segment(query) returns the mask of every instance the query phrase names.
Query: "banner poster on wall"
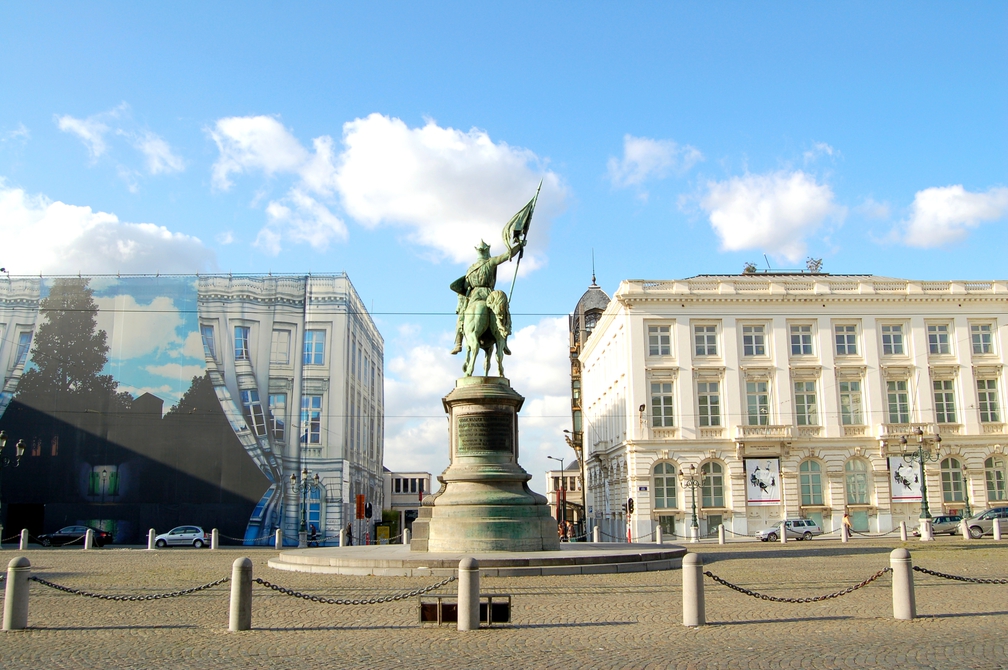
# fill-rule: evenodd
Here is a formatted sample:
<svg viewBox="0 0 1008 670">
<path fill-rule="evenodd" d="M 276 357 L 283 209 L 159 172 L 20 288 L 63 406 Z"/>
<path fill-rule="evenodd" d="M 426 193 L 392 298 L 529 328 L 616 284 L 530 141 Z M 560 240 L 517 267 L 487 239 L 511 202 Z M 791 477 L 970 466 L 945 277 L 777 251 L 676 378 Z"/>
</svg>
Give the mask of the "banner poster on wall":
<svg viewBox="0 0 1008 670">
<path fill-rule="evenodd" d="M 747 491 L 747 504 L 753 506 L 761 506 L 778 505 L 781 501 L 781 494 L 779 464 L 779 459 L 775 458 L 770 459 L 764 458 L 756 459 L 745 459 L 745 467 Z"/>
<path fill-rule="evenodd" d="M 889 456 L 889 467 L 892 502 L 921 502 L 921 487 L 920 466 L 919 462 L 906 463 L 901 456 Z"/>
</svg>

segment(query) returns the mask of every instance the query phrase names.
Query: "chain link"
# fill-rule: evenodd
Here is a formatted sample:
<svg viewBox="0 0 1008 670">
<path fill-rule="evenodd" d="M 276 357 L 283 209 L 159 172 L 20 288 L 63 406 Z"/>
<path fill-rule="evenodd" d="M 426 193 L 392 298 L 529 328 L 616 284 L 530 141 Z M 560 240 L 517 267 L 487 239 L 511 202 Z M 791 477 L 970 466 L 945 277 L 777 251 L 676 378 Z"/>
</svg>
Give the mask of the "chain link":
<svg viewBox="0 0 1008 670">
<path fill-rule="evenodd" d="M 254 582 L 285 595 L 324 604 L 347 605 L 368 605 L 379 604 L 412 598 L 440 588 L 456 580 L 456 576 L 452 575 L 436 584 L 409 592 L 379 598 L 359 599 L 343 599 L 327 598 L 303 593 L 276 585 L 260 578 L 254 578 Z"/>
<path fill-rule="evenodd" d="M 118 595 L 98 594 L 68 587 L 53 583 L 32 575 L 29 579 L 48 587 L 74 595 L 106 600 L 119 601 L 140 601 L 157 600 L 182 596 L 214 587 L 229 581 L 230 576 L 196 587 L 184 590 L 160 594 L 142 595 Z"/>
<path fill-rule="evenodd" d="M 859 583 L 840 591 L 824 595 L 804 598 L 790 598 L 771 596 L 750 590 L 731 583 L 715 575 L 709 571 L 702 573 L 716 582 L 745 595 L 768 601 L 800 604 L 818 602 L 843 596 L 851 593 L 867 585 L 876 580 L 886 573 L 891 571 L 891 567 L 886 567 Z"/>
<path fill-rule="evenodd" d="M 1008 584 L 1008 579 L 980 578 L 969 577 L 953 575 L 939 572 L 917 566 L 913 566 L 913 570 L 919 572 L 933 576 L 951 580 L 971 583 L 986 584 Z"/>
</svg>

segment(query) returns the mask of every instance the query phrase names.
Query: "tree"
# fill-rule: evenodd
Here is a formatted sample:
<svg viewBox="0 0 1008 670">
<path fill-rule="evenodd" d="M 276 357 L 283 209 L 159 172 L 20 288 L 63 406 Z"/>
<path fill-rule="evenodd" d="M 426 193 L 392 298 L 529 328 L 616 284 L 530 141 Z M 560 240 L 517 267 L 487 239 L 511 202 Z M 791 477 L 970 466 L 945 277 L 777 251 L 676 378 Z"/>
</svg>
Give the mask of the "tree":
<svg viewBox="0 0 1008 670">
<path fill-rule="evenodd" d="M 24 373 L 18 384 L 17 399 L 37 407 L 51 406 L 55 410 L 66 404 L 91 406 L 100 411 L 107 411 L 127 406 L 132 397 L 124 393 L 117 393 L 118 383 L 109 375 L 100 374 L 108 362 L 108 348 L 106 331 L 96 329 L 98 308 L 86 278 L 61 278 L 54 281 L 49 294 L 40 304 L 40 313 L 43 320 L 36 333 L 31 354 L 32 367 Z"/>
</svg>

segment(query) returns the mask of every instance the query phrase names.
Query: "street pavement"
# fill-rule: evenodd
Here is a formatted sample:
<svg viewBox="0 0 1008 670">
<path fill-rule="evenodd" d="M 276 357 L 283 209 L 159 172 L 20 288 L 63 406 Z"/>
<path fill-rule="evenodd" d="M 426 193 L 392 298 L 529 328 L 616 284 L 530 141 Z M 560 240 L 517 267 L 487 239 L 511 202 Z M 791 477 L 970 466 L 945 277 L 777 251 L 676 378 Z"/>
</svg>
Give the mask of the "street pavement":
<svg viewBox="0 0 1008 670">
<path fill-rule="evenodd" d="M 692 629 L 683 627 L 680 571 L 559 577 L 483 578 L 481 591 L 513 595 L 512 624 L 473 632 L 417 624 L 417 599 L 376 605 L 337 606 L 297 599 L 253 585 L 253 631 L 227 632 L 229 584 L 173 599 L 139 602 L 106 601 L 63 593 L 32 582 L 28 630 L 0 634 L 0 665 L 4 668 L 387 668 L 403 666 L 426 668 L 986 668 L 1008 668 L 1008 585 L 969 584 L 914 573 L 918 619 L 909 622 L 893 620 L 889 574 L 844 597 L 808 604 L 773 603 L 740 594 L 704 578 L 708 626 Z M 140 595 L 177 591 L 229 576 L 234 558 L 248 555 L 254 562 L 254 575 L 282 586 L 325 597 L 370 598 L 404 592 L 439 581 L 435 578 L 337 576 L 282 572 L 265 565 L 275 550 L 243 548 L 142 550 L 108 547 L 97 550 L 33 548 L 24 553 L 7 548 L 0 551 L 3 566 L 17 554 L 29 557 L 34 575 L 56 583 L 103 594 Z M 822 538 L 783 545 L 745 541 L 687 546 L 704 556 L 705 568 L 732 583 L 773 596 L 807 597 L 843 590 L 889 565 L 889 551 L 903 544 L 897 539 L 854 538 L 847 544 Z M 1008 543 L 943 538 L 933 543 L 907 542 L 915 565 L 951 574 L 989 578 L 1008 578 Z M 453 594 L 457 584 L 451 583 L 436 593 Z"/>
</svg>

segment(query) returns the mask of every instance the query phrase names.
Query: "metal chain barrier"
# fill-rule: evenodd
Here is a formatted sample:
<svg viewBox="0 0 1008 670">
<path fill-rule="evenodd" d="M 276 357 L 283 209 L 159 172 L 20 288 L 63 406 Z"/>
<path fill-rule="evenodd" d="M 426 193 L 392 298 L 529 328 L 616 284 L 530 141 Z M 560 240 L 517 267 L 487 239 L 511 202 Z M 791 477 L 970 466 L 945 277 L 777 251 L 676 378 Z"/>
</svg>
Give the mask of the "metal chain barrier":
<svg viewBox="0 0 1008 670">
<path fill-rule="evenodd" d="M 79 589 L 75 589 L 53 583 L 38 577 L 32 576 L 28 580 L 37 582 L 43 585 L 69 594 L 105 600 L 120 601 L 140 601 L 157 600 L 182 596 L 211 588 L 230 581 L 230 576 L 196 587 L 179 591 L 158 594 L 144 595 L 121 595 L 97 594 Z"/>
<path fill-rule="evenodd" d="M 6 538 L 0 538 L 0 543 L 6 543 L 15 541 L 20 539 L 20 533 L 19 533 Z"/>
<path fill-rule="evenodd" d="M 804 598 L 791 598 L 771 596 L 747 589 L 731 583 L 715 575 L 709 571 L 704 571 L 704 574 L 716 582 L 731 589 L 746 595 L 768 601 L 800 604 L 818 602 L 843 596 L 851 593 L 871 583 L 892 570 L 890 567 L 886 567 L 859 583 L 840 591 L 824 595 Z"/>
<path fill-rule="evenodd" d="M 851 533 L 862 536 L 867 537 L 884 537 L 900 531 L 900 527 L 898 527 L 887 532 L 874 534 L 852 530 Z"/>
<path fill-rule="evenodd" d="M 456 580 L 456 576 L 452 575 L 436 584 L 409 592 L 379 598 L 359 599 L 343 599 L 327 598 L 303 593 L 276 585 L 260 578 L 253 579 L 254 582 L 285 595 L 324 604 L 347 605 L 369 605 L 386 603 L 415 597 L 440 588 Z"/>
<path fill-rule="evenodd" d="M 266 540 L 270 540 L 274 538 L 274 534 L 272 533 L 260 537 L 248 539 L 249 538 L 228 536 L 222 533 L 218 533 L 219 538 L 223 538 L 244 543 L 247 542 L 258 542 Z"/>
<path fill-rule="evenodd" d="M 982 578 L 977 578 L 953 575 L 927 569 L 915 565 L 912 570 L 933 576 L 951 580 L 971 583 L 986 584 L 1008 584 L 1008 579 Z"/>
</svg>

